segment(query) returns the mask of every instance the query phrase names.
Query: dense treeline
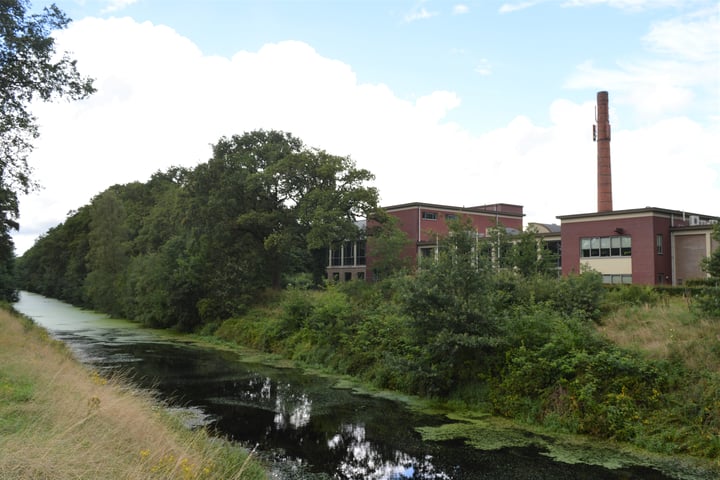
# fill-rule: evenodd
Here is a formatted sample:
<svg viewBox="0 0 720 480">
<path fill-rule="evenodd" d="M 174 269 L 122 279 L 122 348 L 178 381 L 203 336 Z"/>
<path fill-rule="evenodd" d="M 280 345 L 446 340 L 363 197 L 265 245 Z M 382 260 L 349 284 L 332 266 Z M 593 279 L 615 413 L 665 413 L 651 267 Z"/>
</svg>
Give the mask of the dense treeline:
<svg viewBox="0 0 720 480">
<path fill-rule="evenodd" d="M 290 134 L 274 131 L 257 131 L 218 140 L 210 160 L 191 169 L 175 168 L 156 173 L 148 182 L 114 186 L 96 196 L 91 203 L 70 214 L 65 222 L 49 230 L 17 262 L 21 288 L 157 327 L 177 327 L 184 330 L 242 313 L 267 287 L 278 287 L 293 274 L 308 273 L 319 279 L 323 274 L 327 246 L 357 234 L 356 218 L 366 217 L 377 208 L 377 190 L 365 184 L 374 178 L 369 171 L 358 169 L 350 158 L 330 155 L 322 150 L 309 148 Z"/>
<path fill-rule="evenodd" d="M 684 453 L 715 459 L 720 457 L 720 379 L 716 372 L 691 372 L 679 362 L 650 360 L 638 354 L 621 349 L 599 335 L 595 327 L 610 306 L 622 302 L 644 304 L 661 299 L 650 287 L 632 286 L 612 291 L 603 286 L 601 275 L 591 271 L 561 279 L 536 273 L 524 275 L 517 269 L 500 269 L 476 244 L 476 239 L 458 224 L 450 236 L 443 239 L 437 260 L 411 275 L 400 273 L 373 284 L 353 282 L 327 286 L 323 291 L 293 288 L 278 294 L 274 301 L 250 310 L 244 315 L 224 321 L 213 334 L 225 339 L 354 376 L 379 387 L 451 401 L 457 406 L 476 408 L 562 432 L 582 433 L 634 443 L 650 450 L 673 454 Z"/>
</svg>

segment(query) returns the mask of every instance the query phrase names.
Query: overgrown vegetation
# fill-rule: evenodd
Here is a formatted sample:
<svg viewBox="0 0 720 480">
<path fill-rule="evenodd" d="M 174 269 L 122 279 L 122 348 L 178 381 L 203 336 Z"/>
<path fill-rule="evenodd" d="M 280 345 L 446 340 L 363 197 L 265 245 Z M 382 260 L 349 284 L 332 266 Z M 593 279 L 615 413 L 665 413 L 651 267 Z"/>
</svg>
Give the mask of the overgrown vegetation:
<svg viewBox="0 0 720 480">
<path fill-rule="evenodd" d="M 0 479 L 11 480 L 51 478 L 60 480 L 109 478 L 136 479 L 256 479 L 265 478 L 264 470 L 244 450 L 218 439 L 212 439 L 204 430 L 190 431 L 181 426 L 179 419 L 159 410 L 155 401 L 150 395 L 132 388 L 120 379 L 107 379 L 77 364 L 62 345 L 49 339 L 45 331 L 26 320 L 13 316 L 6 310 L 0 310 Z"/>
<path fill-rule="evenodd" d="M 625 343 L 609 334 L 610 325 L 636 313 L 673 311 L 672 319 L 647 330 L 660 336 L 663 328 L 682 328 L 682 324 L 710 325 L 711 320 L 697 311 L 690 311 L 682 298 L 670 299 L 645 286 L 608 290 L 594 271 L 559 279 L 538 274 L 526 276 L 507 270 L 497 272 L 489 258 L 474 247 L 476 241 L 459 226 L 442 243 L 438 260 L 426 264 L 413 276 L 401 274 L 373 284 L 354 282 L 327 286 L 324 290 L 288 289 L 275 301 L 223 322 L 214 334 L 218 337 L 361 378 L 376 386 L 448 401 L 458 408 L 480 409 L 558 432 L 580 433 L 631 443 L 649 450 L 669 454 L 685 454 L 712 459 L 720 458 L 720 376 L 716 367 L 720 355 L 712 338 L 694 338 L 714 360 L 702 364 L 685 353 L 681 345 L 664 355 L 646 345 Z M 644 325 L 656 320 L 648 313 Z"/>
</svg>

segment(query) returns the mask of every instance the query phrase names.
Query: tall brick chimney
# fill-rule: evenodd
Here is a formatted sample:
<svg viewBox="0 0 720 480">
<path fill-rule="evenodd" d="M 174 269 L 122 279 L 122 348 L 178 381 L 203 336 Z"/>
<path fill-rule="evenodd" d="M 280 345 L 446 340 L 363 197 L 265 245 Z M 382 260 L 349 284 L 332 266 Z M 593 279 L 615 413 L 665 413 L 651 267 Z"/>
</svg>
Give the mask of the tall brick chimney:
<svg viewBox="0 0 720 480">
<path fill-rule="evenodd" d="M 610 136 L 611 138 L 609 119 L 608 92 L 602 91 L 597 93 L 597 102 L 596 125 L 594 129 L 594 139 L 597 143 L 597 180 L 598 212 L 609 212 L 613 210 L 612 199 L 612 184 L 611 171 L 610 148 Z"/>
</svg>

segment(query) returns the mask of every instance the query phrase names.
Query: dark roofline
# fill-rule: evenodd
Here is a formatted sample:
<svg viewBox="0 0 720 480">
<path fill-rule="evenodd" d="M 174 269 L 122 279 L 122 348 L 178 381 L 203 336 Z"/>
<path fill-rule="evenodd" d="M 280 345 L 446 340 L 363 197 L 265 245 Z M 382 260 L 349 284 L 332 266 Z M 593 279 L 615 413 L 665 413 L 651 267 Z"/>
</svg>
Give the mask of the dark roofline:
<svg viewBox="0 0 720 480">
<path fill-rule="evenodd" d="M 570 219 L 605 217 L 609 217 L 621 215 L 644 213 L 656 213 L 689 217 L 689 216 L 694 215 L 707 220 L 714 219 L 720 219 L 720 217 L 709 215 L 697 214 L 697 213 L 678 210 L 674 210 L 655 207 L 647 207 L 635 209 L 617 210 L 605 212 L 597 212 L 557 216 L 556 218 L 561 220 Z"/>
<path fill-rule="evenodd" d="M 516 213 L 499 210 L 495 210 L 495 205 L 513 207 L 523 209 L 522 205 L 502 203 L 478 206 L 470 207 L 464 207 L 444 205 L 420 202 L 412 202 L 407 203 L 381 207 L 383 209 L 387 211 L 392 211 L 416 207 L 427 208 L 431 208 L 441 210 L 447 210 L 461 212 L 484 213 L 493 215 L 523 218 L 525 214 Z"/>
</svg>

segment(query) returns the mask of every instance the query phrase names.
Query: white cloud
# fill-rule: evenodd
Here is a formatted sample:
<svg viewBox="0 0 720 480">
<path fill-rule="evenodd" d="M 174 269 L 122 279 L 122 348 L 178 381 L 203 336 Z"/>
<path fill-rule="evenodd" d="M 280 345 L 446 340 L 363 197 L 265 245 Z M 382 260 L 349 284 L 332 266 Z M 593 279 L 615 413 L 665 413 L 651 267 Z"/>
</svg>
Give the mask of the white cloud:
<svg viewBox="0 0 720 480">
<path fill-rule="evenodd" d="M 457 4 L 453 6 L 453 14 L 457 15 L 468 14 L 470 10 L 468 6 L 464 4 Z"/>
<path fill-rule="evenodd" d="M 529 1 L 517 3 L 506 3 L 501 6 L 498 12 L 502 14 L 523 10 L 532 7 L 542 2 L 540 0 L 532 0 L 534 1 Z"/>
<path fill-rule="evenodd" d="M 474 71 L 482 76 L 487 76 L 492 74 L 492 69 L 490 63 L 487 59 L 481 59 L 478 64 L 475 68 Z"/>
<path fill-rule="evenodd" d="M 556 215 L 594 211 L 595 146 L 589 129 L 594 119 L 594 99 L 580 105 L 561 99 L 549 105 L 550 126 L 540 127 L 521 114 L 507 125 L 478 136 L 446 120 L 447 114 L 463 100 L 451 91 L 432 91 L 412 102 L 400 98 L 386 85 L 359 83 L 350 65 L 323 57 L 301 41 L 269 44 L 256 51 L 242 51 L 230 58 L 204 56 L 196 45 L 169 28 L 125 19 L 87 19 L 75 22 L 58 34 L 58 47 L 72 51 L 82 72 L 97 78 L 98 93 L 83 102 L 38 105 L 35 110 L 43 133 L 30 160 L 44 189 L 21 199 L 21 233 L 14 236 L 19 254 L 29 247 L 38 233 L 64 220 L 67 212 L 89 203 L 92 197 L 114 184 L 147 180 L 152 173 L 177 165 L 191 167 L 210 158 L 210 145 L 221 137 L 262 128 L 289 131 L 308 145 L 353 158 L 359 166 L 374 172 L 383 205 L 419 201 L 465 206 L 499 202 L 524 204 L 528 221 L 553 222 Z M 614 130 L 613 157 L 616 208 L 633 208 L 651 204 L 711 214 L 718 207 L 707 199 L 720 190 L 716 149 L 718 127 L 706 128 L 684 117 L 669 118 L 636 131 Z"/>
<path fill-rule="evenodd" d="M 592 88 L 613 90 L 621 103 L 633 106 L 639 115 L 646 121 L 660 118 L 664 115 L 683 111 L 697 102 L 698 94 L 706 95 L 711 101 L 703 105 L 695 107 L 698 115 L 717 119 L 720 96 L 718 85 L 720 77 L 720 22 L 718 11 L 703 10 L 654 24 L 643 38 L 650 55 L 637 58 L 628 58 L 618 61 L 614 66 L 598 67 L 591 60 L 580 64 L 565 84 L 570 88 Z"/>
<path fill-rule="evenodd" d="M 676 18 L 654 24 L 648 34 L 644 36 L 644 41 L 650 50 L 660 54 L 682 58 L 688 61 L 697 62 L 715 62 L 717 67 L 720 60 L 720 10 L 716 8 L 695 12 L 688 17 Z"/>
<path fill-rule="evenodd" d="M 567 7 L 581 7 L 604 4 L 614 8 L 625 10 L 633 10 L 635 11 L 656 8 L 687 6 L 693 3 L 707 3 L 707 0 L 567 0 L 561 5 Z"/>
<path fill-rule="evenodd" d="M 460 99 L 454 92 L 442 91 L 436 91 L 431 94 L 420 98 L 414 104 L 419 115 L 428 120 L 434 123 L 440 122 L 446 115 L 448 111 L 460 105 Z"/>
<path fill-rule="evenodd" d="M 104 3 L 108 3 L 106 7 L 102 9 L 102 13 L 107 13 L 116 12 L 121 10 L 137 2 L 139 0 L 108 0 Z"/>
<path fill-rule="evenodd" d="M 408 13 L 404 17 L 404 22 L 409 23 L 416 21 L 429 19 L 438 15 L 438 12 L 433 12 L 429 11 L 421 5 L 417 5 Z"/>
<path fill-rule="evenodd" d="M 697 4 L 704 4 L 713 3 L 708 0 L 565 0 L 561 2 L 561 6 L 569 8 L 576 7 L 584 7 L 600 5 L 606 5 L 612 8 L 616 8 L 621 10 L 638 11 L 656 8 L 677 7 L 688 7 Z M 526 9 L 552 0 L 526 0 L 528 1 L 505 3 L 499 9 L 499 13 L 510 13 Z"/>
</svg>

